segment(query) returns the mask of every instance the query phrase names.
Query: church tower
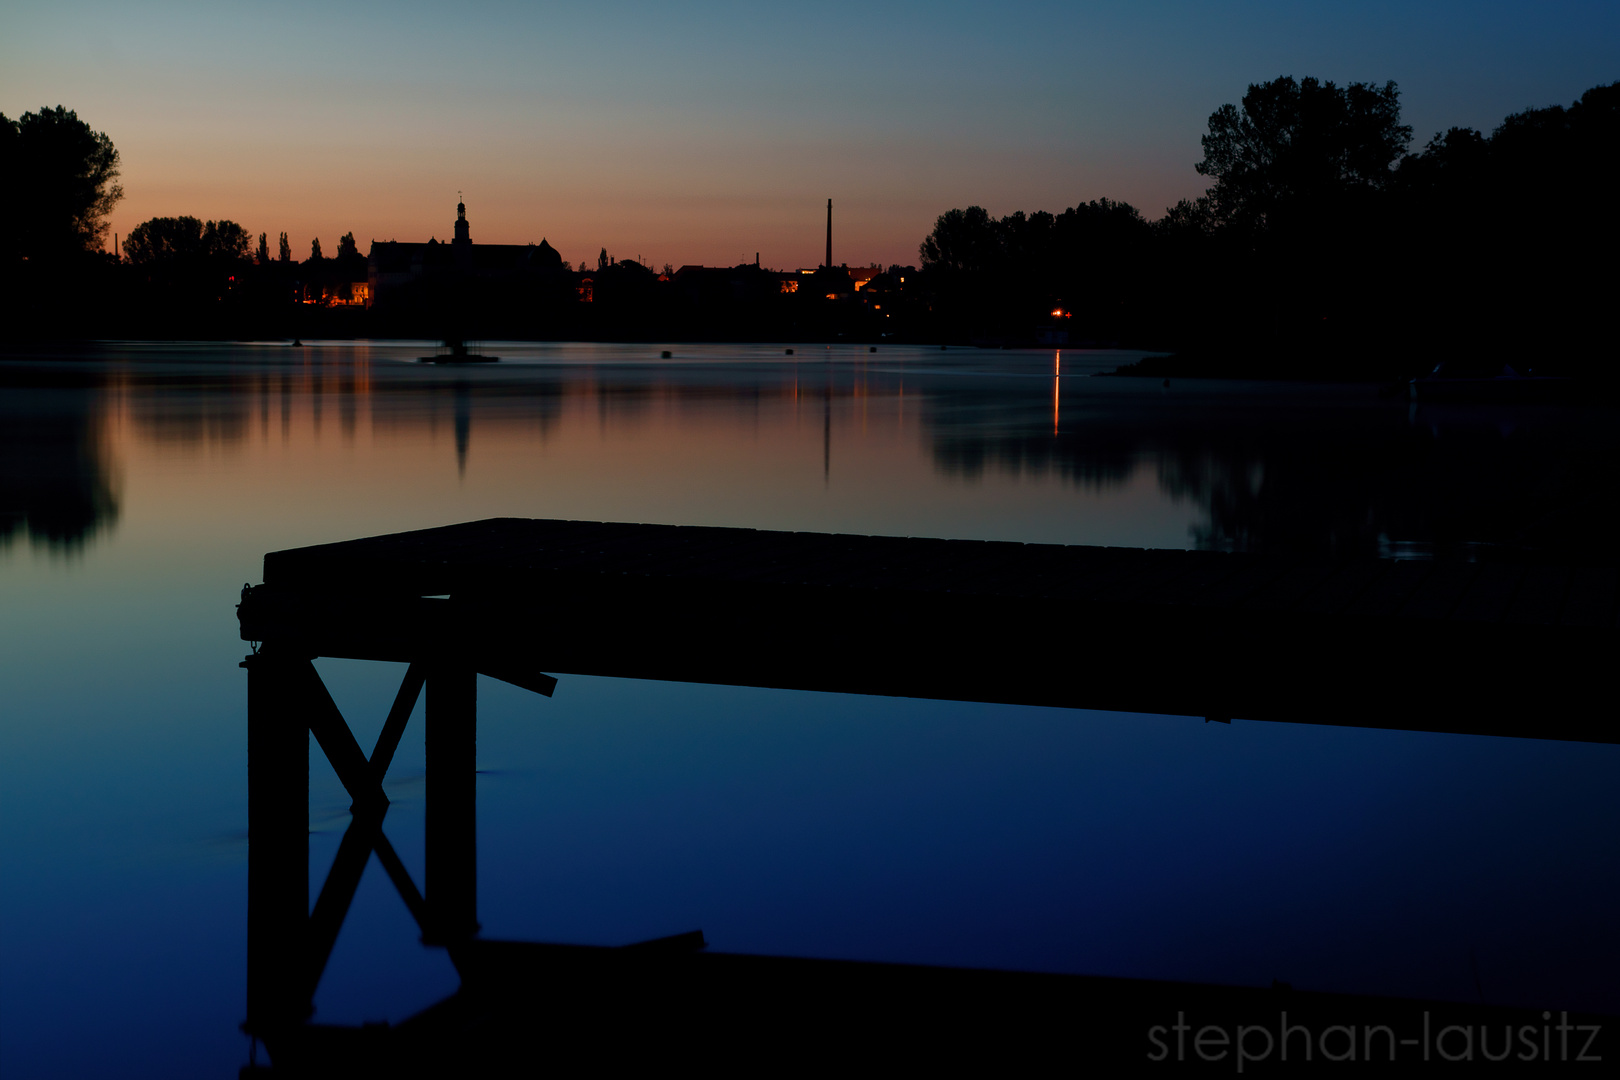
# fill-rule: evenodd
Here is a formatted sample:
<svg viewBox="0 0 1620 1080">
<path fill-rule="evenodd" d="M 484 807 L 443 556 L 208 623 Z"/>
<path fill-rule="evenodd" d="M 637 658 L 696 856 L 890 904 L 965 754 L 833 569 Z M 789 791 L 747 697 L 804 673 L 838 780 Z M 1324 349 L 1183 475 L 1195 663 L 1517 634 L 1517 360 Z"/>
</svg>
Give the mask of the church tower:
<svg viewBox="0 0 1620 1080">
<path fill-rule="evenodd" d="M 454 224 L 454 238 L 451 245 L 454 266 L 459 272 L 471 272 L 473 265 L 472 244 L 470 238 L 470 227 L 466 217 L 465 201 L 458 201 L 457 218 Z"/>
<path fill-rule="evenodd" d="M 466 217 L 466 208 L 464 202 L 458 202 L 457 211 L 457 217 L 454 227 L 454 237 L 453 244 L 458 245 L 470 245 L 470 227 Z"/>
</svg>

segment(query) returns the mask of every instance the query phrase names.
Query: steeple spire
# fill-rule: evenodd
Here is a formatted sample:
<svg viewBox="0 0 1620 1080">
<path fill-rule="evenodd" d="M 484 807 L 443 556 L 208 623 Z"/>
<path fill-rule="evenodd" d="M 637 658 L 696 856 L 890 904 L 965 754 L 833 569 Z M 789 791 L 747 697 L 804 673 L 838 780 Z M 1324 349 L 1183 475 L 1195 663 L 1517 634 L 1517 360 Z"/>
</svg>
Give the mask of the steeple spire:
<svg viewBox="0 0 1620 1080">
<path fill-rule="evenodd" d="M 464 201 L 460 201 L 462 193 L 458 192 L 457 218 L 454 227 L 454 243 L 458 245 L 470 245 L 470 226 L 466 218 L 466 210 Z"/>
</svg>

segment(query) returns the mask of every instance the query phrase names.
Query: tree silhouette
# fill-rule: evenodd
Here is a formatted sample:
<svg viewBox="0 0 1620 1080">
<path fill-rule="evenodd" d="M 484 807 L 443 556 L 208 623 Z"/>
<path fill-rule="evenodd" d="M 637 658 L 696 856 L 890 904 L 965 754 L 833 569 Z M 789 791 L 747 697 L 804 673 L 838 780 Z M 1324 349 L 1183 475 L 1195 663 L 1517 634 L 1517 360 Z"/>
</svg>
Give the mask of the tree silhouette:
<svg viewBox="0 0 1620 1080">
<path fill-rule="evenodd" d="M 1397 205 L 1392 226 L 1404 240 L 1403 258 L 1390 268 L 1400 278 L 1408 309 L 1427 316 L 1415 321 L 1408 334 L 1448 353 L 1448 371 L 1498 371 L 1506 356 L 1521 366 L 1526 356 L 1570 370 L 1591 370 L 1613 354 L 1610 308 L 1620 284 L 1613 253 L 1620 240 L 1620 219 L 1611 190 L 1620 165 L 1620 83 L 1591 88 L 1573 105 L 1529 109 L 1509 116 L 1488 135 L 1463 127 L 1435 135 L 1420 153 L 1404 158 L 1396 176 Z"/>
<path fill-rule="evenodd" d="M 1014 336 L 1027 333 L 1037 322 L 1051 322 L 1051 311 L 1059 306 L 1070 313 L 1063 329 L 1083 337 L 1114 339 L 1127 331 L 1147 301 L 1141 274 L 1153 242 L 1153 228 L 1132 205 L 1102 198 L 1077 205 L 1059 214 L 1017 212 L 997 220 L 979 206 L 942 213 L 919 250 L 938 319 L 956 335 Z M 809 286 L 822 295 L 835 290 L 814 279 Z"/>
<path fill-rule="evenodd" d="M 317 262 L 322 260 L 323 256 L 320 241 L 316 237 L 312 242 L 312 246 L 310 258 L 310 262 Z"/>
<path fill-rule="evenodd" d="M 267 238 L 267 233 L 262 233 L 259 235 L 256 253 L 256 260 L 257 264 L 262 266 L 268 264 L 270 260 Z"/>
<path fill-rule="evenodd" d="M 108 135 L 93 130 L 72 111 L 59 106 L 22 114 L 15 123 L 0 114 L 0 196 L 7 211 L 0 217 L 0 256 L 35 260 L 59 258 L 102 247 L 109 228 L 107 216 L 124 193 L 114 181 L 119 175 L 119 155 Z"/>
<path fill-rule="evenodd" d="M 152 218 L 134 227 L 124 241 L 123 248 L 141 296 L 141 308 L 150 314 L 176 319 L 193 328 L 205 324 L 209 314 L 224 311 L 240 294 L 236 288 L 250 268 L 251 236 L 243 226 L 227 220 L 203 222 L 192 216 Z"/>
<path fill-rule="evenodd" d="M 1224 104 L 1209 117 L 1207 134 L 1201 138 L 1205 157 L 1194 168 L 1215 181 L 1207 195 L 1220 224 L 1257 232 L 1292 225 L 1294 219 L 1320 212 L 1354 191 L 1382 191 L 1391 181 L 1393 167 L 1410 143 L 1411 127 L 1400 123 L 1399 93 L 1395 84 L 1352 83 L 1342 88 L 1313 78 L 1284 77 L 1249 87 L 1240 107 Z"/>
<path fill-rule="evenodd" d="M 251 240 L 248 231 L 239 224 L 226 220 L 204 222 L 189 216 L 152 218 L 134 228 L 124 242 L 124 251 L 130 262 L 137 266 L 210 260 L 220 263 L 242 262 L 248 259 Z"/>
<path fill-rule="evenodd" d="M 359 255 L 353 232 L 345 233 L 340 239 L 337 258 L 341 259 L 354 258 Z"/>
<path fill-rule="evenodd" d="M 604 246 L 600 251 L 597 266 L 597 271 L 605 271 L 611 264 L 611 260 Z"/>
<path fill-rule="evenodd" d="M 228 220 L 205 222 L 203 239 L 205 252 L 210 258 L 227 261 L 241 262 L 248 261 L 251 243 L 251 235 L 243 226 Z"/>
<path fill-rule="evenodd" d="M 201 257 L 205 252 L 203 240 L 204 223 L 194 216 L 153 218 L 138 225 L 125 237 L 123 245 L 125 254 L 133 265 L 143 266 Z"/>
<path fill-rule="evenodd" d="M 939 274 L 974 274 L 988 270 L 1000 263 L 1000 243 L 995 223 L 983 207 L 971 206 L 966 209 L 954 209 L 939 215 L 932 232 L 919 247 L 923 268 Z"/>
<path fill-rule="evenodd" d="M 288 263 L 291 259 L 291 248 L 287 232 L 281 232 L 279 235 L 279 261 Z"/>
</svg>

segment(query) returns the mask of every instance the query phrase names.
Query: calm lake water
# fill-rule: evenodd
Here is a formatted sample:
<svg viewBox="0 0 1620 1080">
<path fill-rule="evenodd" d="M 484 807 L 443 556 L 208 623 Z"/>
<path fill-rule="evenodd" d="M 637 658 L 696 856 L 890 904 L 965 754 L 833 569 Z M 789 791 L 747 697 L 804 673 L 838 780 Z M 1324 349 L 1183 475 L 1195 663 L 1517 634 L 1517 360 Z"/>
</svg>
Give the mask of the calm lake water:
<svg viewBox="0 0 1620 1080">
<path fill-rule="evenodd" d="M 230 1076 L 250 1053 L 245 1035 L 246 702 L 233 604 L 268 550 L 501 515 L 1076 543 L 1438 558 L 1563 558 L 1612 563 L 1617 426 L 1608 408 L 1418 408 L 1368 388 L 1094 378 L 1137 354 L 756 346 L 639 346 L 486 344 L 502 364 L 460 371 L 415 364 L 423 343 L 310 345 L 131 344 L 0 360 L 0 1072 L 7 1076 Z M 1619 1011 L 1620 747 L 886 699 L 564 676 L 553 700 L 479 681 L 479 913 L 486 936 L 614 945 L 701 927 L 715 949 L 1180 979 Z M 444 953 L 427 949 L 374 859 L 315 999 L 321 1021 L 398 1020 L 456 988 Z M 318 662 L 363 745 L 375 738 L 402 672 L 393 665 Z M 390 773 L 388 835 L 420 881 L 422 746 L 418 716 Z M 348 818 L 346 796 L 318 750 L 311 755 L 311 889 L 318 889 Z"/>
</svg>

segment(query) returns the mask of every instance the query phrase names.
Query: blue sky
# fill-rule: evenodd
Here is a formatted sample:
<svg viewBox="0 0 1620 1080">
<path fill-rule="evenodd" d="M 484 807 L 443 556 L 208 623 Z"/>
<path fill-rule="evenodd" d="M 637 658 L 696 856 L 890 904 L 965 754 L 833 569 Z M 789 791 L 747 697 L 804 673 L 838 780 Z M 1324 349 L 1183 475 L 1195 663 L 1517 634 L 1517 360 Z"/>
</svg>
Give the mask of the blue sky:
<svg viewBox="0 0 1620 1080">
<path fill-rule="evenodd" d="M 941 210 L 978 202 L 994 212 L 1061 208 L 1102 195 L 1131 202 L 1150 216 L 1204 186 L 1193 169 L 1208 114 L 1255 82 L 1283 74 L 1397 82 L 1420 141 L 1452 123 L 1488 128 L 1512 110 L 1573 100 L 1586 87 L 1620 78 L 1620 6 L 1612 3 L 1202 3 L 530 4 L 60 3 L 0 5 L 0 112 L 64 103 L 113 138 L 123 154 L 126 197 L 113 222 L 120 232 L 155 214 L 231 217 L 255 231 L 287 231 L 301 254 L 312 238 L 417 239 L 448 234 L 457 190 L 465 190 L 476 240 L 519 243 L 547 237 L 571 260 L 593 259 L 598 248 L 656 263 L 734 263 L 759 251 L 766 264 L 795 267 L 819 261 L 824 199 L 838 206 L 838 261 L 914 261 L 916 246 Z"/>
</svg>

